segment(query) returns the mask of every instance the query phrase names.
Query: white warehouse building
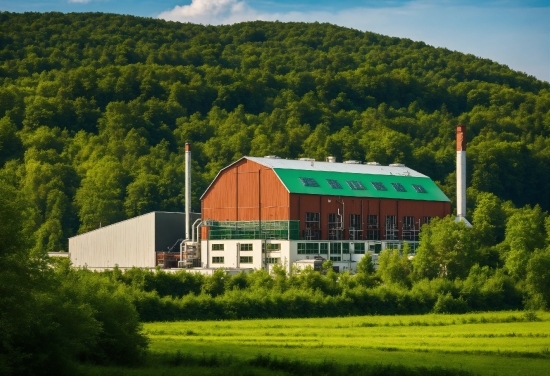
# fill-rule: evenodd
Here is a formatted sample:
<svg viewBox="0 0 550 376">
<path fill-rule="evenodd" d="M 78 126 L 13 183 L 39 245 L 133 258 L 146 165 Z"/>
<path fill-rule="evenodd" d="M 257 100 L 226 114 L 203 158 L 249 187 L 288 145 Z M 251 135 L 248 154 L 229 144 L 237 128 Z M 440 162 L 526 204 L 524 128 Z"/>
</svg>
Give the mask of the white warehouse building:
<svg viewBox="0 0 550 376">
<path fill-rule="evenodd" d="M 180 254 L 180 249 L 178 241 L 185 238 L 185 214 L 178 212 L 166 212 L 156 211 L 126 220 L 69 238 L 69 256 L 74 267 L 85 267 L 92 270 L 103 270 L 117 266 L 122 269 L 134 267 L 149 268 L 172 266 L 177 266 Z M 193 221 L 201 217 L 199 213 L 189 213 Z M 164 265 L 169 262 L 173 265 Z"/>
</svg>

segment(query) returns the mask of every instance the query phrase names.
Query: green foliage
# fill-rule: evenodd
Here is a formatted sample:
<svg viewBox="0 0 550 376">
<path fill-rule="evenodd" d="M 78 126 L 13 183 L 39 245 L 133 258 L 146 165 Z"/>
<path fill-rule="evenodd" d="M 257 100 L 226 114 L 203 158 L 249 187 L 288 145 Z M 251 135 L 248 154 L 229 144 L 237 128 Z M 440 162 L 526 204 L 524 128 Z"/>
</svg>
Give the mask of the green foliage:
<svg viewBox="0 0 550 376">
<path fill-rule="evenodd" d="M 472 237 L 472 229 L 468 228 L 463 222 L 455 222 L 453 217 L 449 216 L 442 219 L 435 219 L 428 225 L 424 225 L 421 230 L 420 237 L 420 245 L 417 250 L 417 254 L 413 260 L 414 270 L 416 278 L 430 278 L 443 277 L 451 279 L 465 277 L 475 261 L 475 254 L 474 243 Z"/>
<path fill-rule="evenodd" d="M 527 206 L 516 210 L 508 219 L 506 225 L 506 234 L 505 239 L 501 246 L 507 269 L 511 275 L 518 279 L 525 279 L 527 266 L 532 253 L 537 249 L 543 249 L 545 244 L 545 221 L 548 215 L 543 212 L 539 206 L 532 208 Z"/>
<path fill-rule="evenodd" d="M 343 159 L 374 160 L 382 163 L 401 162 L 434 178 L 454 201 L 454 128 L 459 122 L 468 126 L 469 156 L 472 165 L 467 178 L 476 192 L 488 192 L 519 207 L 527 204 L 549 210 L 550 174 L 550 85 L 493 62 L 407 40 L 323 24 L 255 22 L 213 27 L 98 13 L 0 13 L 0 169 L 13 173 L 16 188 L 26 192 L 25 206 L 33 212 L 25 227 L 33 238 L 33 249 L 61 250 L 67 247 L 66 237 L 154 210 L 181 211 L 184 203 L 181 152 L 185 142 L 193 142 L 193 210 L 199 211 L 199 198 L 219 170 L 244 155 L 276 154 L 284 158 L 312 157 L 323 161 L 328 154 Z M 489 217 L 499 208 L 484 199 L 479 202 L 478 222 L 484 223 L 479 242 L 484 242 L 487 264 L 499 263 L 485 243 L 502 240 L 500 219 Z"/>
<path fill-rule="evenodd" d="M 536 306 L 532 308 L 546 308 L 550 307 L 550 246 L 543 250 L 536 250 L 529 260 L 527 267 L 527 289 L 531 296 L 531 305 Z"/>
<path fill-rule="evenodd" d="M 385 283 L 394 283 L 406 286 L 410 285 L 411 263 L 408 259 L 408 255 L 404 250 L 403 254 L 397 249 L 393 250 L 389 249 L 381 252 L 378 262 L 378 268 L 377 273 Z"/>
<path fill-rule="evenodd" d="M 134 364 L 142 359 L 147 347 L 147 340 L 141 333 L 141 327 L 136 309 L 123 285 L 86 271 L 72 270 L 66 261 L 48 260 L 44 253 L 32 250 L 25 234 L 23 218 L 26 214 L 23 201 L 24 193 L 18 192 L 6 181 L 0 178 L 0 215 L 2 222 L 0 229 L 0 266 L 3 271 L 0 276 L 0 372 L 7 375 L 48 375 L 54 373 L 62 375 L 75 373 L 74 363 L 84 360 L 96 363 Z"/>
</svg>

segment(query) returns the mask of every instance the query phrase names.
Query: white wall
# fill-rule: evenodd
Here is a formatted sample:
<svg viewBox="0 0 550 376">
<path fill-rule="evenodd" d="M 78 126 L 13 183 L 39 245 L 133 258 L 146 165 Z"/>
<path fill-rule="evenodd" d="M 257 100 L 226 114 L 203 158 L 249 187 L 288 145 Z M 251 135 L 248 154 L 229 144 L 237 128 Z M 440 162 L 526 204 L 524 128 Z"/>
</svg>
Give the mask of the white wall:
<svg viewBox="0 0 550 376">
<path fill-rule="evenodd" d="M 99 270 L 116 266 L 122 268 L 140 267 L 145 268 L 154 268 L 156 264 L 156 251 L 165 251 L 179 239 L 185 236 L 185 226 L 184 213 L 164 212 L 153 212 L 97 229 L 74 237 L 69 238 L 69 251 L 72 264 L 77 267 L 85 267 Z M 198 216 L 192 212 L 192 218 Z"/>
<path fill-rule="evenodd" d="M 123 268 L 135 266 L 140 267 L 154 267 L 156 262 L 155 247 L 155 217 L 153 212 L 104 227 L 73 237 L 69 239 L 69 249 L 72 264 L 77 267 L 100 268 L 108 268 L 117 265 Z"/>
</svg>

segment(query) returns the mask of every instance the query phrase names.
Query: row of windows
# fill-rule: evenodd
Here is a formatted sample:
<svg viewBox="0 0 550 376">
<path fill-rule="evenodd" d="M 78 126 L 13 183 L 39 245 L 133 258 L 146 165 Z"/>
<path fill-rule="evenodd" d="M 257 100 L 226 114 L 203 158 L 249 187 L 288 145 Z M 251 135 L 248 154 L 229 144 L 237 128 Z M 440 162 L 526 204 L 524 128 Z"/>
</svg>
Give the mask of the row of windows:
<svg viewBox="0 0 550 376">
<path fill-rule="evenodd" d="M 262 243 L 262 250 L 263 252 L 268 251 L 280 251 L 281 249 L 281 244 L 279 243 Z M 239 245 L 239 250 L 242 251 L 253 251 L 253 244 L 251 243 L 242 243 L 240 244 Z M 212 244 L 212 251 L 224 251 L 225 248 L 223 243 L 216 243 Z"/>
<path fill-rule="evenodd" d="M 220 256 L 216 257 L 217 256 L 213 257 L 212 258 L 212 264 L 223 264 L 224 262 L 224 258 L 223 256 L 219 257 Z"/>
<path fill-rule="evenodd" d="M 281 249 L 281 244 L 279 243 L 262 243 L 262 250 L 263 252 L 268 251 L 280 251 Z"/>
<path fill-rule="evenodd" d="M 212 264 L 224 264 L 224 257 L 222 256 L 216 256 L 212 257 Z M 240 259 L 240 263 L 253 263 L 253 257 L 251 256 L 241 256 Z M 275 261 L 271 263 L 276 263 L 280 262 L 280 258 L 278 262 L 276 261 Z M 272 259 L 275 260 L 275 258 Z"/>
<path fill-rule="evenodd" d="M 353 190 L 365 190 L 367 189 L 363 183 L 359 181 L 355 180 L 347 180 L 346 182 L 349 187 Z M 304 186 L 309 187 L 320 187 L 319 183 L 313 178 L 303 177 L 299 177 L 300 180 Z M 327 183 L 334 189 L 344 189 L 338 180 L 332 179 L 326 179 Z M 387 191 L 385 184 L 381 182 L 371 182 L 371 185 L 378 191 Z M 394 189 L 398 192 L 407 192 L 406 188 L 400 183 L 390 183 Z M 417 193 L 428 193 L 423 186 L 418 184 L 410 184 Z"/>
<path fill-rule="evenodd" d="M 307 228 L 320 228 L 320 213 L 310 213 L 306 213 L 305 226 Z M 342 228 L 342 216 L 335 213 L 328 213 L 328 228 Z M 349 219 L 349 224 L 350 228 L 359 229 L 363 226 L 361 215 L 357 214 L 350 214 Z M 378 228 L 379 224 L 378 215 L 367 215 L 367 228 Z M 393 227 L 397 226 L 397 217 L 393 215 L 386 216 L 386 227 Z M 402 223 L 407 226 L 411 227 L 417 224 L 413 216 L 404 216 Z M 424 216 L 422 220 L 419 224 L 429 223 L 433 217 Z"/>
<path fill-rule="evenodd" d="M 242 243 L 240 244 L 239 245 L 239 250 L 242 251 L 253 251 L 253 244 L 251 243 Z M 212 245 L 212 251 L 224 251 L 224 245 L 226 244 L 220 243 L 215 243 L 213 244 Z"/>
<path fill-rule="evenodd" d="M 297 254 L 329 254 L 329 243 L 322 243 L 297 243 Z M 330 243 L 330 253 L 349 254 L 350 252 L 350 243 L 343 242 L 345 243 Z M 365 254 L 365 243 L 354 243 L 354 254 Z"/>
<path fill-rule="evenodd" d="M 269 264 L 281 264 L 281 259 L 279 258 L 266 258 L 266 263 Z"/>
</svg>

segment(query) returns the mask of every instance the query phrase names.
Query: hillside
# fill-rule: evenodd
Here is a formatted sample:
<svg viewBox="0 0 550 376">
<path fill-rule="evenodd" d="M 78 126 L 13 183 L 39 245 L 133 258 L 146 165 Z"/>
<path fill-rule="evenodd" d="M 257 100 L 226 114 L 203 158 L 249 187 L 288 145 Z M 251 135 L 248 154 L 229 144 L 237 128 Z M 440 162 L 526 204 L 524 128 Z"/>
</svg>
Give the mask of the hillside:
<svg viewBox="0 0 550 376">
<path fill-rule="evenodd" d="M 518 207 L 539 204 L 544 211 L 550 209 L 550 85 L 492 61 L 411 41 L 324 24 L 253 22 L 218 27 L 176 23 L 138 17 L 93 13 L 0 13 L 0 180 L 16 187 L 28 208 L 26 230 L 38 250 L 55 251 L 66 248 L 68 236 L 154 210 L 183 210 L 183 144 L 193 142 L 193 208 L 199 210 L 199 197 L 220 168 L 245 155 L 278 155 L 285 158 L 312 157 L 322 161 L 326 156 L 384 163 L 400 162 L 432 177 L 454 201 L 454 128 L 459 122 L 468 126 L 470 210 L 478 192 L 490 192 Z"/>
</svg>

